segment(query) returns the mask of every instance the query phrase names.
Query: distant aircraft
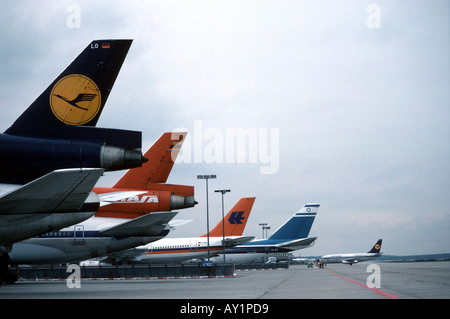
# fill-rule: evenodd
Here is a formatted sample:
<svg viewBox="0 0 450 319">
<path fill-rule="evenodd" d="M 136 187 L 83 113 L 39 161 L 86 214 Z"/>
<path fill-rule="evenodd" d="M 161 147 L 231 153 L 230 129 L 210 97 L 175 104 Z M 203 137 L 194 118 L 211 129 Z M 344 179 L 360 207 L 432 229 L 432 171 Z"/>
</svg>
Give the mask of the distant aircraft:
<svg viewBox="0 0 450 319">
<path fill-rule="evenodd" d="M 80 54 L 48 87 L 0 137 L 0 183 L 17 184 L 22 185 L 57 169 L 88 167 L 109 170 L 118 170 L 141 166 L 146 160 L 141 153 L 141 132 L 93 127 L 98 120 L 131 44 L 132 40 L 97 40 L 90 43 Z M 26 94 L 26 92 L 17 92 L 17 94 Z"/>
<path fill-rule="evenodd" d="M 128 171 L 113 188 L 100 188 L 94 187 L 93 192 L 98 193 L 103 202 L 107 202 L 108 206 L 101 206 L 95 215 L 83 222 L 74 224 L 68 227 L 14 244 L 9 255 L 11 264 L 48 264 L 77 262 L 146 244 L 162 238 L 168 234 L 170 229 L 169 223 L 177 213 L 170 211 L 176 207 L 177 209 L 192 207 L 195 203 L 193 186 L 176 185 L 164 184 L 169 175 L 184 139 L 187 133 L 164 133 L 150 148 L 146 154 L 151 160 L 139 168 L 135 168 Z"/>
<path fill-rule="evenodd" d="M 365 253 L 361 253 L 339 254 L 325 255 L 319 258 L 319 262 L 325 264 L 336 263 L 340 263 L 352 265 L 352 264 L 364 261 L 378 257 L 382 255 L 380 252 L 381 249 L 382 239 L 379 239 L 369 252 Z"/>
<path fill-rule="evenodd" d="M 133 249 L 113 254 L 99 262 L 118 264 L 155 264 L 180 263 L 192 259 L 207 258 L 208 254 L 207 234 L 199 237 L 177 238 L 165 238 L 144 246 L 137 247 Z M 218 252 L 222 251 L 225 244 L 225 248 L 244 243 L 255 238 L 251 236 L 242 236 L 246 224 L 252 208 L 255 198 L 250 196 L 249 198 L 241 198 L 222 220 L 209 233 L 209 252 L 210 256 L 217 255 Z M 225 240 L 223 243 L 223 226 L 225 229 Z"/>
<path fill-rule="evenodd" d="M 234 262 L 237 264 L 245 264 L 260 260 L 264 260 L 273 257 L 280 258 L 286 258 L 289 253 L 296 250 L 307 248 L 313 245 L 317 237 L 308 237 L 311 228 L 319 208 L 320 204 L 306 204 L 287 221 L 271 236 L 267 239 L 254 240 L 250 242 L 227 249 L 225 252 L 227 262 Z M 221 256 L 213 258 L 214 261 L 221 261 L 223 257 Z"/>
</svg>

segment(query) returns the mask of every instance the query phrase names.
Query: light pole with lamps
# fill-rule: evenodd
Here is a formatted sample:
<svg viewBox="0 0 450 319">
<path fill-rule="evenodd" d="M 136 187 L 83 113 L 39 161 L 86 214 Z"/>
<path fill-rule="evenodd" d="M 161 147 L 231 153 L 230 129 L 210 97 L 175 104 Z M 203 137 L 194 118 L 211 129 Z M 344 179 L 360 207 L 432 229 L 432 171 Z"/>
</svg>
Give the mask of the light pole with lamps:
<svg viewBox="0 0 450 319">
<path fill-rule="evenodd" d="M 216 179 L 216 175 L 197 175 L 197 179 L 205 179 L 206 181 L 206 196 L 207 214 L 207 239 L 208 257 L 208 262 L 210 261 L 210 257 L 209 230 L 209 212 L 208 193 L 208 180 L 211 179 Z"/>
<path fill-rule="evenodd" d="M 215 192 L 223 194 L 222 195 L 222 219 L 223 237 L 222 245 L 223 249 L 223 261 L 225 264 L 225 231 L 224 222 L 225 224 L 224 217 L 224 197 L 225 193 L 230 192 L 232 191 L 229 189 L 221 189 L 219 190 L 215 190 Z"/>
<path fill-rule="evenodd" d="M 270 226 L 265 226 L 264 225 L 263 230 L 265 229 L 266 232 L 265 237 L 267 238 L 268 237 L 267 234 L 267 230 L 271 229 L 270 228 Z"/>
<path fill-rule="evenodd" d="M 264 239 L 265 238 L 264 235 L 265 226 L 269 224 L 265 223 L 259 223 L 259 226 L 262 226 L 262 238 Z"/>
</svg>

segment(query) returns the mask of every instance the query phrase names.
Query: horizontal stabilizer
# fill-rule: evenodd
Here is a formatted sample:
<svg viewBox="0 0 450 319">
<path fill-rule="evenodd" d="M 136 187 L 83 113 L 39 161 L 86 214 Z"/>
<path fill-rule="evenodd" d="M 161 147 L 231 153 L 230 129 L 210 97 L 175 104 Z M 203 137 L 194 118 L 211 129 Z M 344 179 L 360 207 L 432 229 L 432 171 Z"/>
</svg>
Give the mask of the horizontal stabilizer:
<svg viewBox="0 0 450 319">
<path fill-rule="evenodd" d="M 169 222 L 178 212 L 153 212 L 131 220 L 122 224 L 101 231 L 102 234 L 108 236 L 113 236 L 117 237 L 124 236 L 157 236 L 161 234 L 167 227 Z"/>
<path fill-rule="evenodd" d="M 294 250 L 300 249 L 303 248 L 308 247 L 314 244 L 314 243 L 317 238 L 318 237 L 313 237 L 309 238 L 304 238 L 281 243 L 276 246 L 280 247 L 287 248 Z M 295 248 L 298 247 L 300 248 Z"/>
<path fill-rule="evenodd" d="M 178 220 L 172 220 L 169 222 L 169 226 L 172 230 L 176 229 L 176 227 L 182 226 L 191 222 L 195 220 L 192 219 L 188 220 L 180 220 L 176 219 Z"/>
<path fill-rule="evenodd" d="M 227 248 L 239 245 L 252 241 L 252 240 L 256 238 L 253 236 L 242 236 L 244 237 L 230 238 L 225 238 L 225 245 Z"/>
<path fill-rule="evenodd" d="M 0 214 L 6 214 L 37 213 L 62 212 L 75 212 L 79 211 L 94 187 L 104 170 L 99 168 L 83 168 L 79 169 L 66 169 L 56 170 L 30 182 L 0 197 Z"/>
</svg>

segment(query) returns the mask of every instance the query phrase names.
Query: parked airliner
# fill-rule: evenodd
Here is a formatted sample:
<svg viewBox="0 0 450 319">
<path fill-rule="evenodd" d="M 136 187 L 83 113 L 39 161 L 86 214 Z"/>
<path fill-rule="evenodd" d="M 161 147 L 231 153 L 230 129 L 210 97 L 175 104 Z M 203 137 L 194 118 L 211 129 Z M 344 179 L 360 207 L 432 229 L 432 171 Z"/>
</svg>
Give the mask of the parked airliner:
<svg viewBox="0 0 450 319">
<path fill-rule="evenodd" d="M 200 258 L 207 258 L 208 254 L 207 234 L 199 237 L 177 238 L 165 238 L 144 246 L 137 247 L 127 251 L 123 251 L 109 256 L 100 262 L 118 264 L 156 264 L 179 263 L 192 259 Z M 245 243 L 255 238 L 252 236 L 242 236 L 246 224 L 252 208 L 255 198 L 250 196 L 249 198 L 241 198 L 222 220 L 209 232 L 209 252 L 210 256 L 217 256 L 218 252 L 223 251 L 223 245 L 224 243 L 226 248 Z M 223 242 L 223 226 L 225 230 L 225 241 Z"/>
<path fill-rule="evenodd" d="M 167 235 L 171 227 L 170 222 L 177 213 L 170 210 L 176 208 L 186 208 L 194 205 L 194 188 L 190 186 L 165 184 L 184 139 L 185 133 L 168 133 L 163 134 L 145 154 L 151 161 L 144 163 L 142 167 L 129 170 L 112 188 L 100 188 L 94 187 L 93 192 L 97 193 L 103 202 L 107 201 L 109 205 L 100 208 L 94 216 L 81 223 L 72 223 L 70 227 L 52 231 L 38 237 L 28 239 L 13 245 L 9 258 L 11 264 L 50 264 L 76 262 L 105 255 L 110 253 L 143 245 L 162 238 Z"/>
<path fill-rule="evenodd" d="M 233 262 L 237 264 L 245 264 L 257 261 L 266 260 L 271 257 L 286 259 L 289 253 L 296 250 L 307 248 L 313 245 L 317 237 L 308 237 L 311 228 L 319 208 L 320 204 L 307 204 L 299 210 L 288 220 L 271 236 L 267 239 L 254 240 L 250 242 L 227 249 L 225 252 L 227 262 Z M 218 262 L 223 260 L 223 256 L 213 258 L 213 260 Z"/>
<path fill-rule="evenodd" d="M 365 261 L 378 257 L 382 255 L 380 252 L 382 243 L 382 239 L 379 239 L 376 243 L 371 250 L 366 253 L 359 253 L 341 254 L 337 254 L 325 255 L 319 258 L 319 262 L 325 264 L 336 263 L 340 263 L 352 265 L 352 264 L 360 262 Z"/>
</svg>

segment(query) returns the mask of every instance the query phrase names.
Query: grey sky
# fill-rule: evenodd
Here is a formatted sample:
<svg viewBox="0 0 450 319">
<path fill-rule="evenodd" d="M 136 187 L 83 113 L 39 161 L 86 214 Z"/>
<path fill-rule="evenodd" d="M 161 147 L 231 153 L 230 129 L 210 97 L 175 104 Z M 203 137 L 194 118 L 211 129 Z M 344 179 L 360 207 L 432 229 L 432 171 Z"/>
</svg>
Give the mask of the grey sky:
<svg viewBox="0 0 450 319">
<path fill-rule="evenodd" d="M 273 231 L 308 201 L 322 204 L 310 234 L 319 237 L 315 246 L 299 252 L 308 255 L 368 250 L 378 238 L 384 238 L 383 250 L 387 254 L 408 254 L 448 252 L 447 244 L 450 238 L 450 203 L 449 4 L 445 1 L 94 1 L 15 1 L 3 5 L 0 22 L 0 55 L 2 126 L 4 131 L 91 40 L 103 38 L 130 38 L 134 41 L 97 126 L 142 130 L 144 152 L 163 132 L 185 128 L 190 132 L 192 153 L 196 152 L 193 139 L 202 141 L 200 152 L 204 154 L 219 135 L 238 128 L 269 132 L 273 128 L 279 132 L 278 170 L 273 174 L 261 174 L 262 157 L 258 155 L 256 163 L 210 163 L 205 159 L 200 163 L 181 163 L 174 167 L 169 182 L 194 185 L 199 206 L 180 212 L 177 218 L 196 219 L 193 223 L 180 228 L 170 236 L 196 236 L 206 232 L 205 182 L 196 180 L 196 174 L 216 174 L 218 179 L 210 182 L 211 227 L 221 218 L 220 196 L 211 191 L 216 188 L 229 188 L 233 191 L 224 198 L 227 212 L 240 197 L 255 196 L 256 201 L 245 233 L 261 237 L 260 222 L 267 222 Z M 99 183 L 103 186 L 112 185 L 124 172 L 108 173 Z M 73 3 L 80 9 L 79 27 L 71 28 Z M 379 9 L 379 25 L 371 29 L 373 11 L 370 3 Z M 258 141 L 265 140 L 259 132 Z"/>
</svg>

